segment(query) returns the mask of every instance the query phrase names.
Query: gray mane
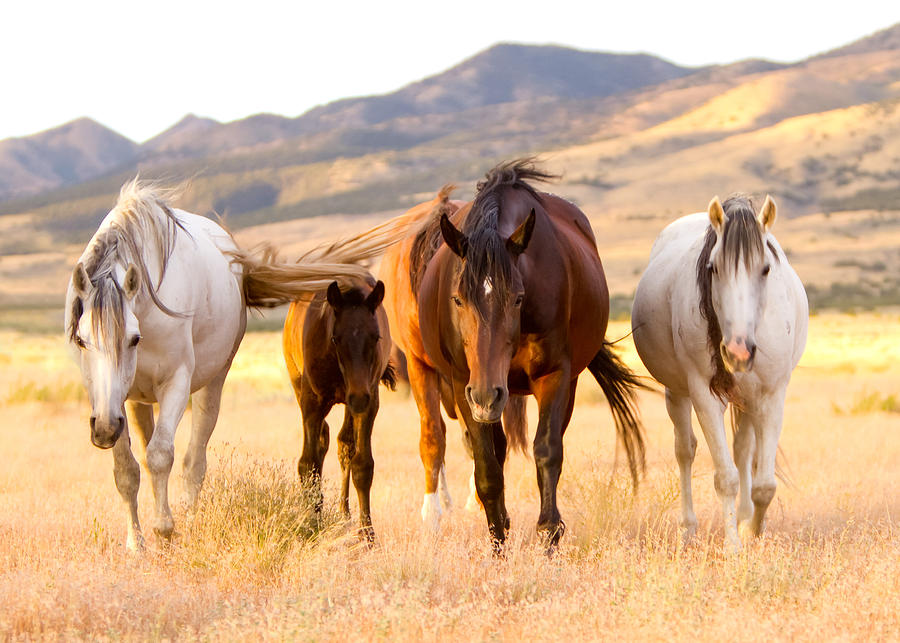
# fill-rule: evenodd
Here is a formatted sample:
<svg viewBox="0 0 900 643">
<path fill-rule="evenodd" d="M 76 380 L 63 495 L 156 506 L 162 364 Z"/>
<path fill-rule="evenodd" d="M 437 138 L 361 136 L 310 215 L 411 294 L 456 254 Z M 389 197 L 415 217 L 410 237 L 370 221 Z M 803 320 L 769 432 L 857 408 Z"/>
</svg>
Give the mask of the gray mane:
<svg viewBox="0 0 900 643">
<path fill-rule="evenodd" d="M 723 227 L 721 251 L 724 263 L 732 263 L 736 268 L 742 260 L 747 268 L 764 256 L 765 246 L 769 247 L 776 261 L 781 261 L 772 243 L 767 240 L 756 215 L 752 200 L 747 196 L 737 195 L 729 198 L 722 204 L 725 216 Z M 723 337 L 712 301 L 712 268 L 710 264 L 710 256 L 717 240 L 716 229 L 708 225 L 703 245 L 696 264 L 696 280 L 700 295 L 699 307 L 701 315 L 707 323 L 707 333 L 708 347 L 711 353 L 714 373 L 710 381 L 710 391 L 725 402 L 737 402 L 734 376 L 726 369 L 718 348 Z"/>
<path fill-rule="evenodd" d="M 124 333 L 123 304 L 125 294 L 115 278 L 116 267 L 133 264 L 140 274 L 142 290 L 148 293 L 155 305 L 168 315 L 181 317 L 185 314 L 170 310 L 159 298 L 156 291 L 165 276 L 167 265 L 174 248 L 178 230 L 186 231 L 166 202 L 167 193 L 163 190 L 140 182 L 136 179 L 122 187 L 109 228 L 94 239 L 82 264 L 93 287 L 88 295 L 92 316 L 94 335 L 106 338 L 110 349 L 117 352 Z M 74 340 L 85 303 L 76 298 L 73 308 L 68 332 L 70 340 Z M 152 250 L 159 258 L 159 270 L 154 287 L 142 249 Z"/>
</svg>

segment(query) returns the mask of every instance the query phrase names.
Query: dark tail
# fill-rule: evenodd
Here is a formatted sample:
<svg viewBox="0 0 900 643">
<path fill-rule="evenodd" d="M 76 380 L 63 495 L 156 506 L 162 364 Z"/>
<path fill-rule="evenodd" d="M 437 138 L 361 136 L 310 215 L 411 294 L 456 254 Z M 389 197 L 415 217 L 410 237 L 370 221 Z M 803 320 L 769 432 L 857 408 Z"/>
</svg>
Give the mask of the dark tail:
<svg viewBox="0 0 900 643">
<path fill-rule="evenodd" d="M 508 447 L 511 449 L 517 449 L 522 453 L 527 455 L 527 428 L 526 397 L 517 395 L 510 395 L 506 405 L 503 411 L 503 425 L 508 441 Z"/>
<path fill-rule="evenodd" d="M 611 343 L 604 341 L 604 345 L 587 367 L 600 386 L 609 403 L 616 427 L 618 437 L 626 451 L 634 487 L 638 485 L 639 475 L 645 468 L 645 446 L 642 426 L 636 404 L 635 389 L 648 388 L 641 381 L 611 350 Z"/>
</svg>

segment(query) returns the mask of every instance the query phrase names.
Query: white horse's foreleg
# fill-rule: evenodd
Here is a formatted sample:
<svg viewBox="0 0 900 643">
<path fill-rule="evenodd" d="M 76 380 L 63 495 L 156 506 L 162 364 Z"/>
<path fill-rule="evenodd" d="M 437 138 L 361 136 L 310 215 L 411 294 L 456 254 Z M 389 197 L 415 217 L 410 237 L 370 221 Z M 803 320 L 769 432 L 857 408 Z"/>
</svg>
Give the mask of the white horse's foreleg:
<svg viewBox="0 0 900 643">
<path fill-rule="evenodd" d="M 765 528 L 765 516 L 769 505 L 774 497 L 776 489 L 775 467 L 778 443 L 782 429 L 786 387 L 782 387 L 776 393 L 759 404 L 760 416 L 755 428 L 757 448 L 757 468 L 753 477 L 751 496 L 754 507 L 751 528 L 755 535 L 760 536 Z"/>
<path fill-rule="evenodd" d="M 754 426 L 751 417 L 745 412 L 735 411 L 736 421 L 733 449 L 734 453 L 734 460 L 739 472 L 739 501 L 737 515 L 739 526 L 743 529 L 744 524 L 750 519 L 753 511 L 751 496 L 752 474 L 755 446 Z"/>
<path fill-rule="evenodd" d="M 174 525 L 168 500 L 168 482 L 174 460 L 174 435 L 178 424 L 182 417 L 189 398 L 190 376 L 186 369 L 179 369 L 172 377 L 158 397 L 160 406 L 158 418 L 153 435 L 147 447 L 147 465 L 151 476 L 155 500 L 156 517 L 154 531 L 160 536 L 167 539 L 171 537 Z"/>
<path fill-rule="evenodd" d="M 691 424 L 691 398 L 678 396 L 666 388 L 666 408 L 674 426 L 674 437 L 675 455 L 679 466 L 682 519 L 681 525 L 685 543 L 690 542 L 696 534 L 697 528 L 697 518 L 693 508 L 691 471 L 696 449 L 697 441 Z"/>
<path fill-rule="evenodd" d="M 188 503 L 191 508 L 195 507 L 205 476 L 207 468 L 206 450 L 211 434 L 215 427 L 220 407 L 222 389 L 228 371 L 228 366 L 206 386 L 193 394 L 192 401 L 192 433 L 183 462 L 183 478 L 188 499 Z"/>
<path fill-rule="evenodd" d="M 125 504 L 128 513 L 126 547 L 133 552 L 143 549 L 144 543 L 139 522 L 137 496 L 140 483 L 140 468 L 132 453 L 128 429 L 126 428 L 113 447 L 114 467 L 114 475 L 116 486 Z"/>
<path fill-rule="evenodd" d="M 725 405 L 711 394 L 708 388 L 708 383 L 701 381 L 698 386 L 691 388 L 691 399 L 709 448 L 715 468 L 714 485 L 722 507 L 726 547 L 734 552 L 739 551 L 741 547 L 737 529 L 736 500 L 739 484 L 739 475 L 728 446 L 723 417 Z"/>
</svg>

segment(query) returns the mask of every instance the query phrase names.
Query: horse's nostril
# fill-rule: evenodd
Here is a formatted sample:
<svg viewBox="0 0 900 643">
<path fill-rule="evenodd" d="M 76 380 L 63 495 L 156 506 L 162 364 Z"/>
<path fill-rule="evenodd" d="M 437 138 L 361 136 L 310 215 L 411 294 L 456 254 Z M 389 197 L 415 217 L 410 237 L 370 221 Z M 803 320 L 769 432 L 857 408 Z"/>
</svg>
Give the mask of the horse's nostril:
<svg viewBox="0 0 900 643">
<path fill-rule="evenodd" d="M 90 419 L 90 427 L 92 431 L 95 429 L 96 419 L 97 419 L 96 416 L 91 416 Z"/>
<path fill-rule="evenodd" d="M 495 392 L 494 403 L 498 402 L 503 399 L 504 391 L 505 390 L 501 387 L 497 387 L 495 388 Z"/>
</svg>

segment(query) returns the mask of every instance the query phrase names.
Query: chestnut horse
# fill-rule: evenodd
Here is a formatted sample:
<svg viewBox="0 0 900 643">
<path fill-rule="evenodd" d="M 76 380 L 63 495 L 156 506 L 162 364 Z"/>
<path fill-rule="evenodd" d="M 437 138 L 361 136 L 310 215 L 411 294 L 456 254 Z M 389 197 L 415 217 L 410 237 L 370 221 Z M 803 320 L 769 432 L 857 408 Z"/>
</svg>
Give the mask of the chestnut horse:
<svg viewBox="0 0 900 643">
<path fill-rule="evenodd" d="M 426 491 L 435 493 L 446 441 L 439 410 L 441 399 L 461 416 L 475 459 L 475 488 L 485 511 L 494 550 L 501 550 L 509 524 L 504 498 L 503 466 L 508 443 L 525 442 L 524 420 L 503 426 L 501 418 L 510 396 L 535 395 L 540 411 L 533 448 L 542 503 L 537 528 L 552 549 L 565 531 L 555 499 L 563 458 L 562 437 L 572 415 L 578 375 L 588 367 L 607 396 L 635 483 L 644 458 L 642 430 L 632 400 L 639 380 L 615 357 L 605 339 L 609 313 L 608 289 L 593 233 L 584 214 L 574 204 L 551 194 L 538 192 L 528 181 L 548 181 L 552 176 L 536 168 L 530 158 L 499 164 L 478 185 L 475 200 L 461 205 L 450 202 L 444 193 L 432 202 L 436 214 L 411 244 L 408 240 L 385 255 L 381 272 L 395 301 L 393 315 L 415 309 L 396 332 L 404 336 L 410 381 L 421 415 L 421 453 L 426 472 Z M 401 250 L 408 249 L 410 255 L 397 261 Z M 404 296 L 414 296 L 415 306 L 403 300 Z"/>
<path fill-rule="evenodd" d="M 342 473 L 341 508 L 345 518 L 349 519 L 349 483 L 351 471 L 359 502 L 360 534 L 369 542 L 375 541 L 370 512 L 370 492 L 374 470 L 371 443 L 372 428 L 379 406 L 379 381 L 393 389 L 395 385 L 393 369 L 390 363 L 391 340 L 387 317 L 381 304 L 385 294 L 384 283 L 371 281 L 342 292 L 336 281 L 309 301 L 293 302 L 286 317 L 283 335 L 283 350 L 291 382 L 301 410 L 304 441 L 297 472 L 305 483 L 320 484 L 323 463 L 329 444 L 329 428 L 325 418 L 336 402 L 345 404 L 345 416 L 338 438 L 338 452 Z"/>
</svg>

